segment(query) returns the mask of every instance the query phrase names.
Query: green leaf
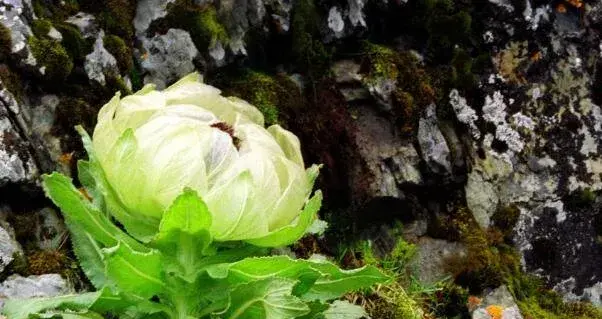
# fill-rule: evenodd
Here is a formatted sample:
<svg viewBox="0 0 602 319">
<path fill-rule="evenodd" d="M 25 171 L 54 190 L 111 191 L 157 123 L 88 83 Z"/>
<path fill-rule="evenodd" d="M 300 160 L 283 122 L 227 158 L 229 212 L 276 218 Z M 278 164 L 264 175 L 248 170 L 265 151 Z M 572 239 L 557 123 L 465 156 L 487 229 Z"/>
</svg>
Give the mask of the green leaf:
<svg viewBox="0 0 602 319">
<path fill-rule="evenodd" d="M 301 296 L 303 300 L 310 301 L 317 300 L 324 301 L 338 298 L 348 292 L 369 287 L 377 283 L 382 283 L 391 279 L 375 267 L 369 266 L 351 270 L 343 270 L 329 262 L 311 262 L 313 268 L 321 272 L 324 276 L 318 279 L 306 293 Z"/>
<path fill-rule="evenodd" d="M 315 219 L 317 213 L 320 208 L 322 200 L 322 194 L 319 190 L 315 192 L 313 197 L 308 200 L 295 225 L 289 225 L 275 231 L 264 237 L 246 241 L 249 243 L 257 246 L 268 247 L 276 247 L 289 245 L 297 241 L 302 238 Z"/>
<path fill-rule="evenodd" d="M 135 251 L 126 244 L 121 242 L 115 247 L 103 249 L 105 256 L 107 265 L 106 270 L 108 276 L 114 283 L 117 287 L 126 292 L 140 296 L 147 299 L 159 294 L 165 289 L 161 258 L 161 254 L 156 250 L 151 250 L 145 253 Z"/>
<path fill-rule="evenodd" d="M 76 256 L 82 269 L 92 284 L 98 289 L 103 287 L 109 283 L 105 273 L 105 266 L 104 256 L 102 252 L 102 248 L 89 232 L 87 232 L 77 225 L 70 225 L 71 234 L 71 238 L 73 245 L 73 249 Z"/>
<path fill-rule="evenodd" d="M 197 194 L 196 192 L 190 189 L 185 189 L 183 193 L 176 198 L 173 203 L 166 211 L 161 221 L 159 228 L 159 232 L 153 243 L 169 260 L 177 266 L 182 277 L 189 282 L 194 282 L 199 271 L 200 260 L 211 242 L 211 235 L 209 231 L 211 224 L 211 216 L 206 205 Z"/>
<path fill-rule="evenodd" d="M 266 319 L 287 319 L 301 316 L 309 312 L 308 306 L 298 298 L 292 295 L 292 290 L 296 282 L 291 280 L 276 278 L 270 278 L 237 286 L 231 293 L 231 302 L 229 307 L 223 317 L 230 319 L 255 319 L 259 318 Z"/>
<path fill-rule="evenodd" d="M 29 318 L 52 319 L 103 319 L 104 317 L 97 313 L 85 311 L 80 313 L 66 312 L 56 312 L 52 311 L 52 312 L 45 313 L 40 315 L 34 315 Z"/>
<path fill-rule="evenodd" d="M 330 306 L 323 314 L 325 319 L 353 319 L 370 318 L 363 307 L 349 303 L 350 302 L 339 300 L 335 300 Z"/>
<path fill-rule="evenodd" d="M 84 169 L 86 170 L 83 174 L 84 181 L 82 182 L 90 192 L 93 197 L 102 195 L 102 202 L 105 206 L 106 210 L 121 223 L 132 236 L 143 242 L 149 242 L 155 235 L 158 227 L 159 221 L 151 217 L 131 214 L 125 207 L 107 180 L 103 170 L 95 155 L 91 138 L 81 126 L 77 126 L 76 128 L 82 138 L 82 141 L 88 154 L 89 160 L 88 164 L 84 164 Z M 133 153 L 137 144 L 132 130 L 131 129 L 124 132 L 117 142 L 116 151 L 127 153 Z M 94 179 L 94 184 L 90 179 Z"/>
<path fill-rule="evenodd" d="M 75 227 L 80 227 L 91 235 L 95 240 L 99 242 L 105 247 L 111 247 L 116 245 L 120 240 L 134 249 L 141 251 L 148 251 L 148 248 L 138 242 L 120 229 L 111 222 L 108 217 L 97 210 L 88 199 L 73 186 L 71 179 L 57 172 L 43 176 L 43 185 L 47 196 L 60 208 L 64 215 L 67 225 L 71 229 L 75 224 Z"/>
<path fill-rule="evenodd" d="M 74 295 L 69 295 L 47 298 L 15 299 L 9 299 L 4 303 L 3 313 L 7 318 L 14 319 L 28 319 L 30 315 L 39 314 L 49 310 L 60 310 L 64 311 L 68 310 L 73 311 L 85 311 L 91 308 L 105 295 L 109 294 L 108 290 L 105 289 L 100 291 Z"/>
</svg>

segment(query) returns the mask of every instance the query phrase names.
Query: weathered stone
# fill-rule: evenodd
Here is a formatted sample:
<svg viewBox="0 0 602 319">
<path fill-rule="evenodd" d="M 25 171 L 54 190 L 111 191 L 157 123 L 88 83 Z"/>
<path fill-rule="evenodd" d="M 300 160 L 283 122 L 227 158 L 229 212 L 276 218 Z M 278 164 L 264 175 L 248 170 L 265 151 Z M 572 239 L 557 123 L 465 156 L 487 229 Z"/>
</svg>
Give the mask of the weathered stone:
<svg viewBox="0 0 602 319">
<path fill-rule="evenodd" d="M 0 227 L 0 272 L 4 271 L 5 268 L 13 261 L 15 254 L 22 254 L 22 250 L 18 242 L 14 239 L 14 235 L 13 235 L 3 227 L 10 227 L 6 224 L 1 226 Z"/>
<path fill-rule="evenodd" d="M 435 104 L 431 104 L 426 109 L 423 117 L 420 117 L 417 136 L 421 151 L 422 157 L 429 167 L 431 171 L 437 174 L 451 174 L 450 151 L 446 141 L 443 135 L 438 127 Z"/>
<path fill-rule="evenodd" d="M 26 65 L 35 66 L 37 62 L 30 49 L 27 39 L 33 34 L 29 25 L 29 22 L 32 18 L 31 13 L 33 12 L 30 1 L 8 0 L 0 0 L 0 22 L 11 31 L 12 45 L 11 51 L 20 57 L 20 61 Z"/>
<path fill-rule="evenodd" d="M 422 237 L 417 241 L 418 252 L 416 257 L 411 266 L 420 282 L 427 284 L 435 283 L 449 276 L 446 267 L 449 258 L 455 257 L 453 258 L 461 257 L 466 255 L 466 249 L 463 244 L 456 242 L 451 242 L 439 239 L 435 239 L 428 237 Z"/>
<path fill-rule="evenodd" d="M 507 287 L 503 285 L 490 292 L 483 300 L 481 306 L 472 313 L 472 319 L 523 319 L 518 306 Z M 501 310 L 501 317 L 496 316 L 499 310 Z"/>
<path fill-rule="evenodd" d="M 173 2 L 176 0 L 141 0 L 137 2 L 136 16 L 133 22 L 137 35 L 141 35 L 145 33 L 150 25 L 152 21 L 167 15 L 166 9 L 168 4 Z"/>
<path fill-rule="evenodd" d="M 97 37 L 99 30 L 99 28 L 95 17 L 88 13 L 80 12 L 75 15 L 68 18 L 65 22 L 69 23 L 77 27 L 81 33 L 85 38 L 90 38 Z"/>
<path fill-rule="evenodd" d="M 17 275 L 12 275 L 0 284 L 0 309 L 3 305 L 5 300 L 15 298 L 24 299 L 24 298 L 47 297 L 51 297 L 69 294 L 74 292 L 72 288 L 68 285 L 67 281 L 57 274 L 44 274 L 44 275 L 24 277 Z"/>
<path fill-rule="evenodd" d="M 104 32 L 101 31 L 96 39 L 93 52 L 87 55 L 85 59 L 84 67 L 89 79 L 97 82 L 102 85 L 106 85 L 106 77 L 119 77 L 119 69 L 117 63 L 117 61 L 113 55 L 106 50 L 103 44 Z"/>
<path fill-rule="evenodd" d="M 165 35 L 157 35 L 151 39 L 144 39 L 143 44 L 148 55 L 141 62 L 141 67 L 149 73 L 144 79 L 145 83 L 153 83 L 157 85 L 157 88 L 163 88 L 168 84 L 195 70 L 194 61 L 199 53 L 192 40 L 189 33 L 183 30 L 177 29 L 170 29 Z"/>
</svg>

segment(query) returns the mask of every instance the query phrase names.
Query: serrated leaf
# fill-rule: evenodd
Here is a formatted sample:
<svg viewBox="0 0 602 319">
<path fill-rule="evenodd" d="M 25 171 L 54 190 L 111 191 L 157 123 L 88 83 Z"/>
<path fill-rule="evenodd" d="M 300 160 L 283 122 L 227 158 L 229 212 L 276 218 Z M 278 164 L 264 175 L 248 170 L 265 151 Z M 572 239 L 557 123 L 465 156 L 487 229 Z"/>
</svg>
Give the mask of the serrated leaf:
<svg viewBox="0 0 602 319">
<path fill-rule="evenodd" d="M 87 311 L 79 313 L 65 312 L 51 312 L 42 314 L 30 316 L 30 318 L 35 319 L 91 319 L 103 319 L 104 317 L 97 313 Z"/>
<path fill-rule="evenodd" d="M 98 211 L 86 197 L 73 186 L 71 179 L 57 172 L 43 176 L 43 184 L 46 194 L 62 211 L 69 229 L 73 226 L 80 227 L 87 232 L 96 240 L 106 247 L 111 247 L 116 245 L 120 241 L 124 242 L 134 249 L 147 252 L 148 248 L 138 242 L 120 229 L 111 222 L 108 217 Z"/>
<path fill-rule="evenodd" d="M 229 307 L 223 317 L 230 319 L 287 319 L 301 316 L 309 312 L 309 307 L 302 301 L 298 298 L 292 295 L 292 289 L 296 283 L 295 281 L 278 278 L 271 278 L 240 285 L 231 291 L 231 302 Z"/>
<path fill-rule="evenodd" d="M 249 243 L 257 246 L 266 247 L 276 247 L 289 245 L 297 241 L 303 237 L 315 219 L 317 213 L 321 206 L 322 198 L 322 194 L 319 190 L 315 192 L 313 197 L 309 199 L 298 218 L 297 222 L 292 225 L 288 225 L 267 235 L 267 236 L 246 241 Z"/>
<path fill-rule="evenodd" d="M 135 215 L 130 213 L 125 207 L 107 180 L 104 172 L 94 153 L 94 151 L 91 138 L 81 126 L 77 126 L 76 128 L 82 138 L 82 141 L 88 154 L 89 160 L 84 177 L 88 184 L 85 186 L 91 185 L 90 176 L 94 179 L 94 187 L 92 192 L 102 196 L 102 201 L 107 211 L 120 222 L 133 237 L 142 242 L 149 242 L 155 235 L 160 221 L 149 216 Z M 127 152 L 132 152 L 136 146 L 135 138 L 132 130 L 128 130 L 117 140 L 118 146 L 116 151 Z"/>
<path fill-rule="evenodd" d="M 85 311 L 93 307 L 96 302 L 103 296 L 109 294 L 107 290 L 103 290 L 95 292 L 60 296 L 56 297 L 46 298 L 16 299 L 8 299 L 5 303 L 2 312 L 7 318 L 14 319 L 28 319 L 30 315 L 39 314 L 49 310 L 53 310 L 64 311 L 68 310 L 73 311 Z"/>
<path fill-rule="evenodd" d="M 315 300 L 324 301 L 335 299 L 340 297 L 346 293 L 371 286 L 378 283 L 382 283 L 391 279 L 375 267 L 369 266 L 351 270 L 343 270 L 329 262 L 312 262 L 312 268 L 321 272 L 324 276 L 316 280 L 310 289 L 302 295 L 302 300 L 311 301 Z"/>
<path fill-rule="evenodd" d="M 182 277 L 189 282 L 194 282 L 199 269 L 199 263 L 205 251 L 211 242 L 211 235 L 209 231 L 211 224 L 211 216 L 206 205 L 197 194 L 196 192 L 190 189 L 185 189 L 183 193 L 176 198 L 173 203 L 166 211 L 161 221 L 159 228 L 159 232 L 156 238 L 153 242 L 154 246 L 158 247 L 167 258 L 176 268 Z"/>
<path fill-rule="evenodd" d="M 333 302 L 323 314 L 325 319 L 362 319 L 360 318 L 370 319 L 364 308 L 358 305 L 352 304 L 346 301 L 338 300 Z"/>
<path fill-rule="evenodd" d="M 150 298 L 161 293 L 164 288 L 164 277 L 161 260 L 161 254 L 156 250 L 151 250 L 145 253 L 135 251 L 126 244 L 120 242 L 117 246 L 103 250 L 106 260 L 106 271 L 108 276 L 119 289 L 145 298 Z"/>
<path fill-rule="evenodd" d="M 98 289 L 104 287 L 108 282 L 105 272 L 105 267 L 104 256 L 102 252 L 102 248 L 96 240 L 87 232 L 77 225 L 71 225 L 71 238 L 73 245 L 73 249 L 76 256 L 82 269 L 92 284 Z"/>
</svg>

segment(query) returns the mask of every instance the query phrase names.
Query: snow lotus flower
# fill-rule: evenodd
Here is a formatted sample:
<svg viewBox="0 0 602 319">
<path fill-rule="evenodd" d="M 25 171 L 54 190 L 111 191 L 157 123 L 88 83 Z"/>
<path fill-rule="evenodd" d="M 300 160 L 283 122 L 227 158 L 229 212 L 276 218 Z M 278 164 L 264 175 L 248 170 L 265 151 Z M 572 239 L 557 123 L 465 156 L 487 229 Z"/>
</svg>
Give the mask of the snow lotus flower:
<svg viewBox="0 0 602 319">
<path fill-rule="evenodd" d="M 164 212 L 185 189 L 193 189 L 205 203 L 212 217 L 210 232 L 215 241 L 243 240 L 261 246 L 277 246 L 293 242 L 303 233 L 315 217 L 321 198 L 320 191 L 308 202 L 318 170 L 316 164 L 305 170 L 298 137 L 277 124 L 264 129 L 263 113 L 246 101 L 232 97 L 223 97 L 217 88 L 201 83 L 199 74 L 192 73 L 161 92 L 149 84 L 135 94 L 122 98 L 118 94 L 100 110 L 92 141 L 93 155 L 101 166 L 107 186 L 115 204 L 109 210 L 131 233 L 136 234 L 136 224 L 145 222 L 158 225 Z"/>
</svg>

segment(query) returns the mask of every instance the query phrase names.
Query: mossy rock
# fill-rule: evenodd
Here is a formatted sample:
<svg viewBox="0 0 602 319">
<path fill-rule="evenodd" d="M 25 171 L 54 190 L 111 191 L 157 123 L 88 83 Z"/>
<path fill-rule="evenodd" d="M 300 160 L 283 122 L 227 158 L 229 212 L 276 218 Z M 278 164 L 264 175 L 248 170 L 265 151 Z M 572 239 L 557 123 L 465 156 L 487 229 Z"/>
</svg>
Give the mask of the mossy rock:
<svg viewBox="0 0 602 319">
<path fill-rule="evenodd" d="M 35 19 L 31 24 L 31 28 L 34 35 L 39 38 L 48 38 L 48 34 L 52 28 L 53 26 L 51 22 L 47 20 L 43 19 Z"/>
<path fill-rule="evenodd" d="M 122 73 L 130 73 L 133 68 L 133 61 L 132 52 L 129 46 L 125 42 L 124 40 L 117 36 L 113 35 L 106 35 L 103 40 L 104 47 L 114 56 L 117 61 L 117 64 Z"/>
<path fill-rule="evenodd" d="M 263 113 L 266 125 L 278 124 L 280 121 L 281 110 L 285 109 L 293 108 L 301 103 L 302 99 L 300 90 L 291 80 L 283 76 L 274 76 L 264 73 L 250 70 L 246 70 L 239 74 L 232 76 L 226 76 L 218 81 L 217 85 L 223 88 L 225 95 L 232 95 L 243 99 L 254 105 Z"/>
<path fill-rule="evenodd" d="M 55 23 L 54 25 L 57 30 L 61 33 L 63 38 L 61 42 L 67 52 L 71 58 L 75 61 L 83 62 L 86 55 L 92 51 L 92 43 L 86 40 L 82 35 L 78 28 L 70 24 L 66 23 Z"/>
<path fill-rule="evenodd" d="M 67 78 L 73 69 L 73 61 L 63 46 L 58 41 L 47 39 L 42 39 L 32 36 L 28 40 L 33 55 L 36 59 L 41 67 L 45 67 L 44 77 L 49 80 L 56 81 L 61 81 Z"/>
<path fill-rule="evenodd" d="M 15 96 L 18 100 L 22 99 L 24 95 L 24 91 L 21 80 L 18 75 L 11 70 L 8 65 L 4 64 L 0 64 L 0 78 L 5 88 Z"/>
<path fill-rule="evenodd" d="M 45 19 L 49 19 L 58 22 L 63 21 L 70 16 L 75 14 L 80 11 L 79 4 L 77 0 L 33 0 L 32 5 L 34 12 L 38 18 Z"/>
<path fill-rule="evenodd" d="M 80 0 L 79 2 L 81 7 L 84 11 L 94 13 L 97 18 L 100 25 L 107 32 L 118 36 L 124 39 L 131 39 L 134 35 L 134 29 L 133 22 L 136 12 L 136 1 L 126 0 Z"/>
<path fill-rule="evenodd" d="M 5 58 L 9 57 L 12 51 L 12 37 L 10 29 L 9 29 L 3 25 L 5 24 L 0 23 L 0 58 L 4 59 Z"/>
<path fill-rule="evenodd" d="M 292 40 L 291 47 L 291 56 L 294 61 L 294 65 L 299 71 L 308 73 L 310 77 L 315 78 L 314 80 L 318 80 L 328 75 L 329 71 L 329 65 L 331 61 L 333 53 L 319 40 L 320 36 L 319 30 L 320 22 L 320 18 L 316 6 L 312 0 L 298 0 L 293 8 L 291 23 L 291 36 Z"/>
<path fill-rule="evenodd" d="M 196 5 L 193 0 L 176 0 L 175 2 L 168 5 L 167 9 L 168 13 L 164 18 L 156 20 L 152 23 L 149 29 L 149 33 L 159 32 L 164 33 L 170 28 L 177 28 L 185 30 L 189 32 L 195 45 L 200 51 L 204 51 L 213 46 L 218 40 L 223 44 L 227 43 L 229 39 L 226 29 L 219 21 L 216 9 L 212 5 L 202 6 Z"/>
</svg>

